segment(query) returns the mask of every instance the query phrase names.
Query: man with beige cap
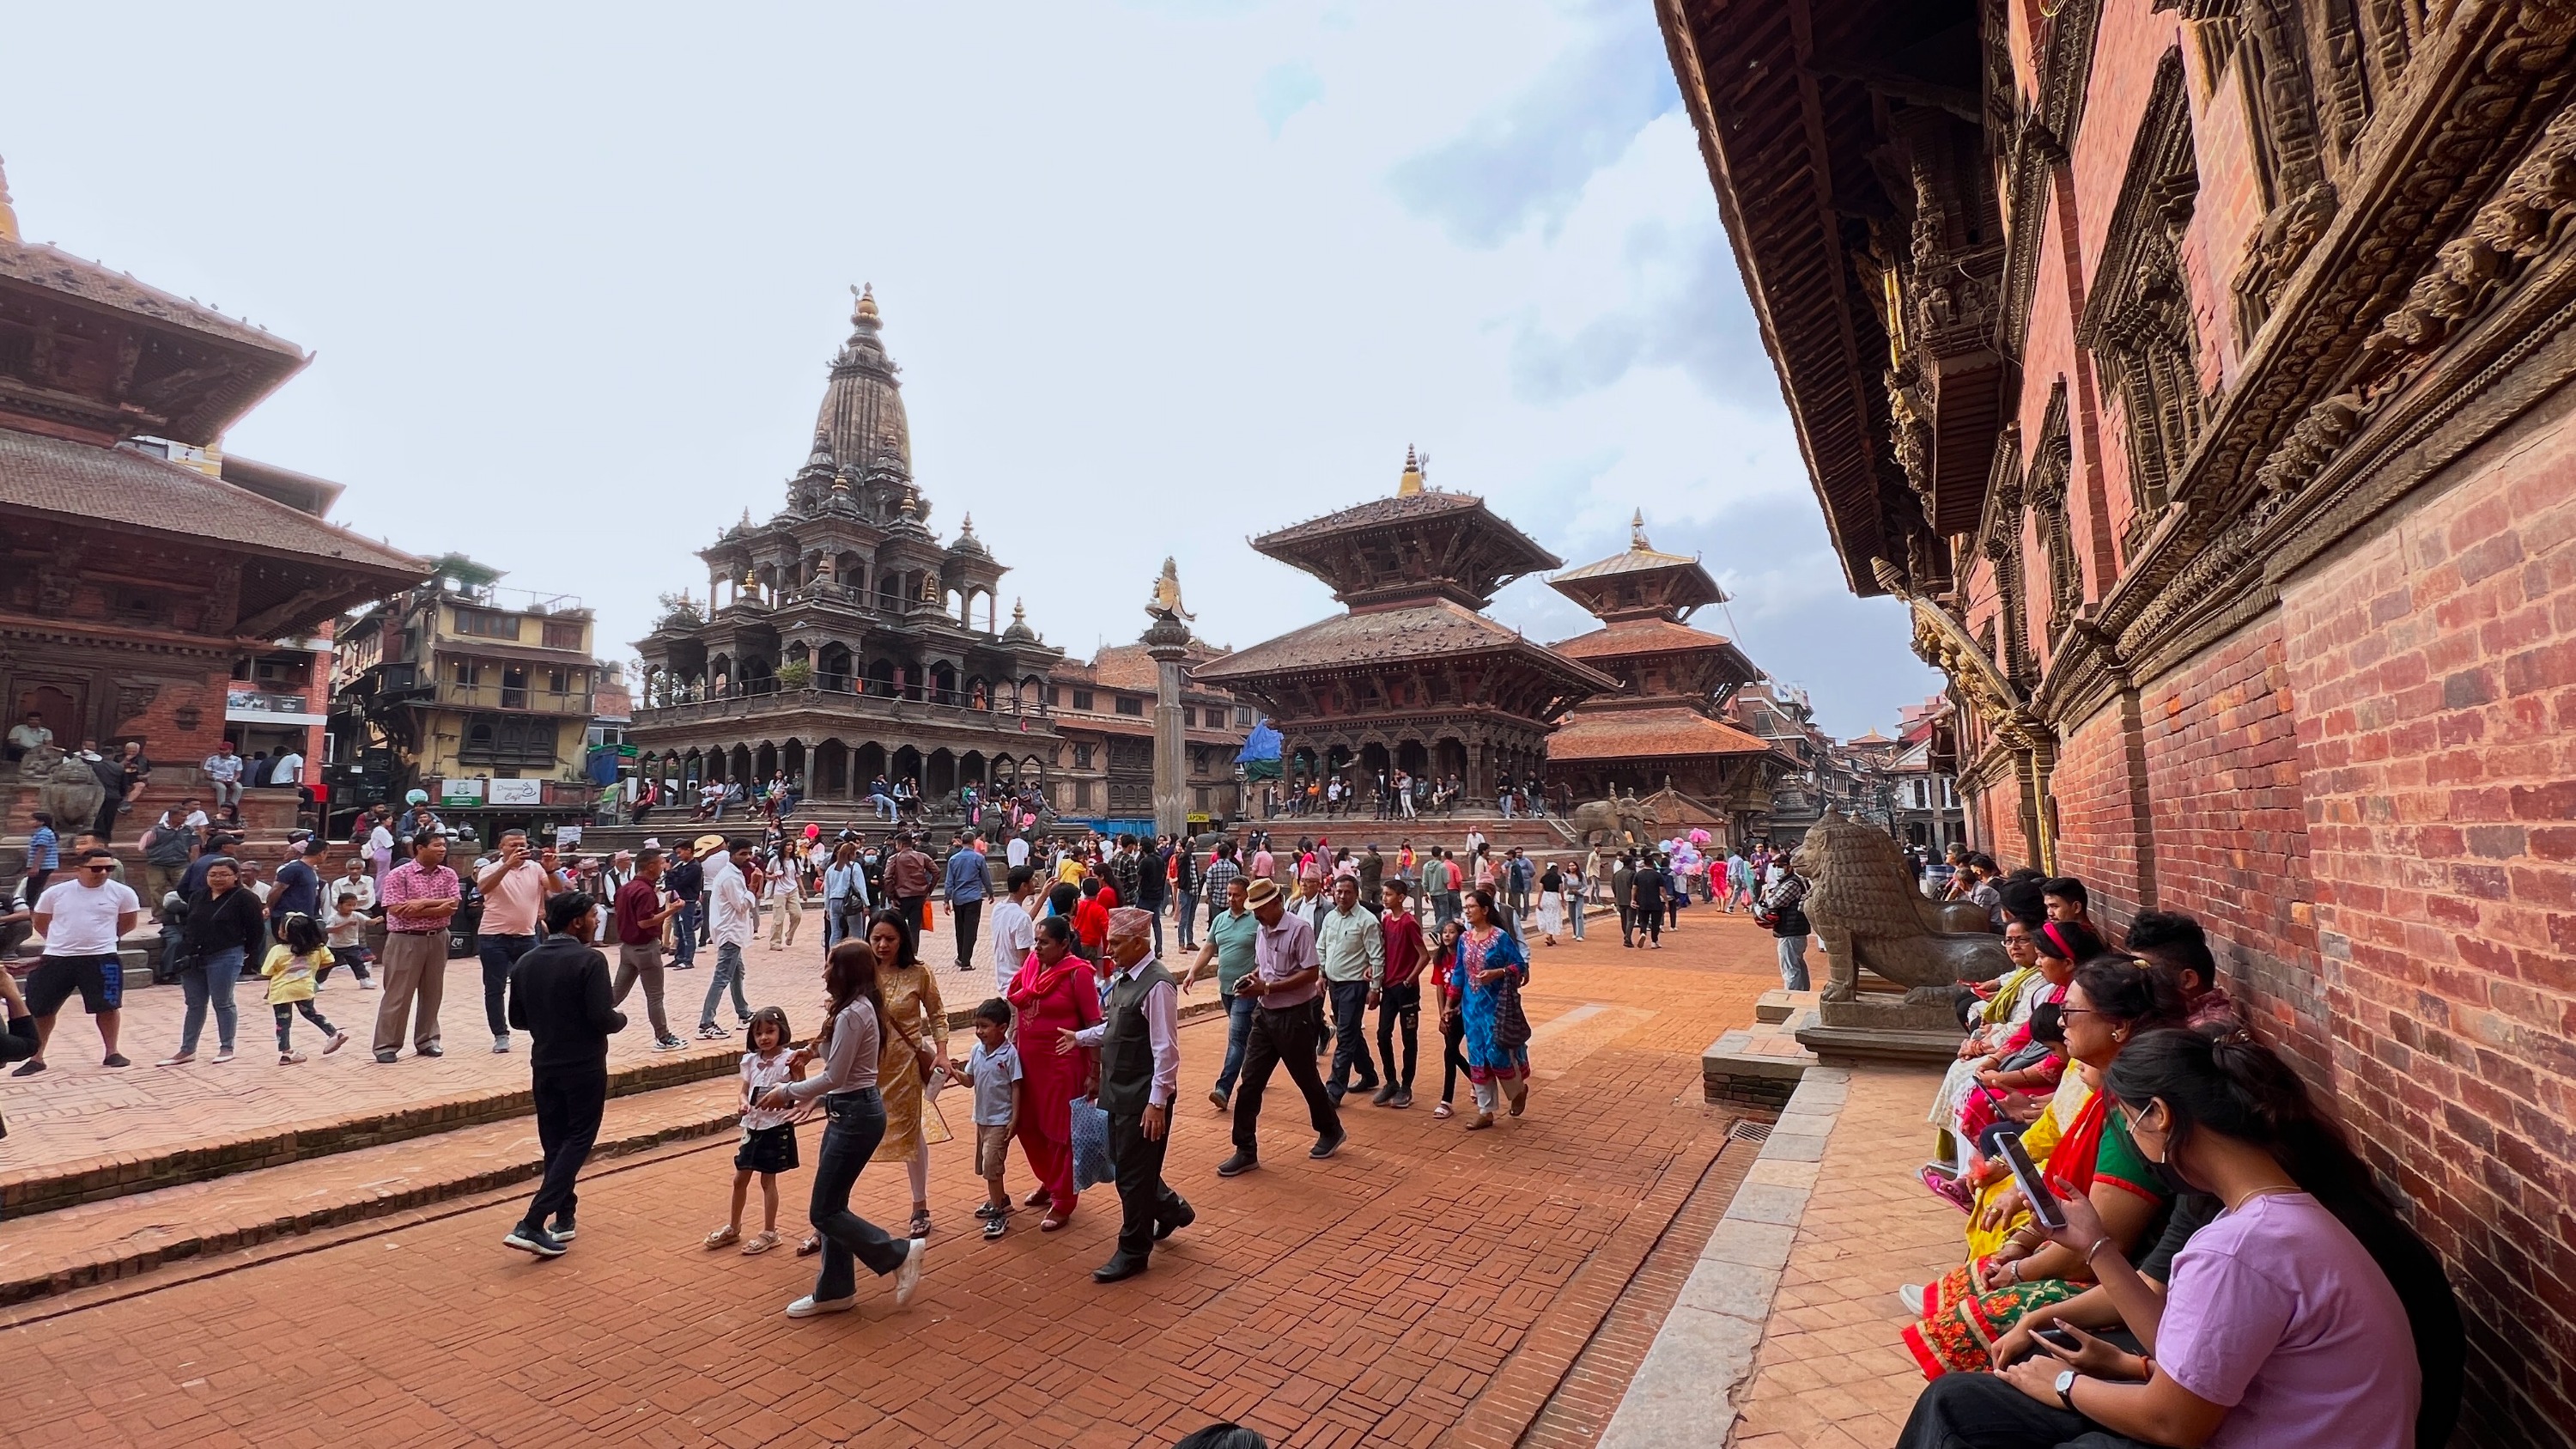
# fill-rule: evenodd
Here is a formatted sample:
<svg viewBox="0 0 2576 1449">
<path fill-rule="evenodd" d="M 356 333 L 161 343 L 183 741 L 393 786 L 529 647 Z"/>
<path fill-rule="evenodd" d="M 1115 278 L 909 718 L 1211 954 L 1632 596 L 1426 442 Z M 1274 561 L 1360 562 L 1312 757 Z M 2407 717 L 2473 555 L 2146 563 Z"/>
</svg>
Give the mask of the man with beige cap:
<svg viewBox="0 0 2576 1449">
<path fill-rule="evenodd" d="M 1315 1063 L 1320 1021 L 1321 965 L 1313 926 L 1303 915 L 1290 912 L 1275 882 L 1256 878 L 1245 899 L 1259 926 L 1255 944 L 1256 967 L 1235 986 L 1236 995 L 1252 997 L 1255 1006 L 1247 1037 L 1241 1078 L 1233 1101 L 1233 1154 L 1216 1169 L 1221 1176 L 1234 1177 L 1259 1166 L 1257 1126 L 1265 1089 L 1274 1067 L 1284 1065 L 1305 1098 L 1317 1139 L 1309 1154 L 1314 1159 L 1330 1158 L 1345 1140 L 1336 1106 L 1325 1089 Z"/>
</svg>

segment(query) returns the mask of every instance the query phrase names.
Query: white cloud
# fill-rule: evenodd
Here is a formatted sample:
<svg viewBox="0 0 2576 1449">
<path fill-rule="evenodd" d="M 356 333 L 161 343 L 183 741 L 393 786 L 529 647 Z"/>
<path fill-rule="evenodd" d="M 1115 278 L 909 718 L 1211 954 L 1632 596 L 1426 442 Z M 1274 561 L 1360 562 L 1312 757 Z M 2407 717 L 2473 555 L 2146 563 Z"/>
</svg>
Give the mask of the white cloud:
<svg viewBox="0 0 2576 1449">
<path fill-rule="evenodd" d="M 1256 108 L 1274 140 L 1279 136 L 1287 121 L 1298 112 L 1319 102 L 1325 94 L 1325 82 L 1310 61 L 1283 62 L 1264 72 L 1256 88 Z"/>
</svg>

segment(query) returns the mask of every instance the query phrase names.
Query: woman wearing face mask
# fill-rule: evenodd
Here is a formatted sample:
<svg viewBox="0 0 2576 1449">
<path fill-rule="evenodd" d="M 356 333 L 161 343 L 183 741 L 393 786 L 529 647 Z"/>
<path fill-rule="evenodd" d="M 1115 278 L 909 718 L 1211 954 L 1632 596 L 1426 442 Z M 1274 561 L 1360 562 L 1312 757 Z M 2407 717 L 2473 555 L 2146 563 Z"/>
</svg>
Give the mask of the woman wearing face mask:
<svg viewBox="0 0 2576 1449">
<path fill-rule="evenodd" d="M 1993 1374 L 1944 1376 L 1919 1399 L 1899 1449 L 2151 1444 L 2280 1449 L 2435 1449 L 2447 1441 L 2456 1413 L 2462 1353 L 2458 1315 L 2437 1258 L 2400 1223 L 2335 1124 L 2323 1116 L 2294 1071 L 2237 1026 L 2148 1033 L 2111 1065 L 2105 1087 L 2140 1149 L 2176 1190 L 2207 1198 L 2186 1243 L 2151 1275 L 2133 1267 L 2083 1195 L 2064 1194 L 2066 1226 L 2051 1235 L 2056 1244 L 2090 1259 L 2102 1286 L 2051 1314 L 2061 1325 L 2123 1323 L 2132 1336 L 2128 1347 L 2074 1329 L 2066 1346 L 2013 1334 L 1996 1345 L 2008 1366 Z"/>
<path fill-rule="evenodd" d="M 2127 957 L 2098 957 L 2077 968 L 2061 1009 L 2066 1055 L 2081 1066 L 2079 1101 L 2071 1111 L 2064 1093 L 2048 1109 L 2065 1128 L 2034 1161 L 2090 1198 L 2107 1230 L 2124 1251 L 2134 1247 L 2162 1214 L 2169 1194 L 2148 1167 L 2099 1085 L 2102 1073 L 2130 1040 L 2149 1030 L 2181 1024 L 2181 1002 L 2169 976 Z M 1928 1377 L 1989 1367 L 1990 1344 L 2030 1310 L 2072 1297 L 2093 1279 L 2079 1254 L 2048 1240 L 2020 1205 L 2016 1188 L 1988 1206 L 2013 1214 L 2002 1242 L 1928 1286 L 1900 1288 L 1900 1296 L 1921 1319 L 1904 1330 L 1904 1342 Z"/>
</svg>

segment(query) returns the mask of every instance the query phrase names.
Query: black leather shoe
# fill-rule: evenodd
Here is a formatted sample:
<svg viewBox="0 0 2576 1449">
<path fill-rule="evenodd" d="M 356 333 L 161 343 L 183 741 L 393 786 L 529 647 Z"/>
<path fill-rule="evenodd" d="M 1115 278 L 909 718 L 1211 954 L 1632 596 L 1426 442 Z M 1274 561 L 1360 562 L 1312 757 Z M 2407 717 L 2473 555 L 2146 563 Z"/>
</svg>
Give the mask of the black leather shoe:
<svg viewBox="0 0 2576 1449">
<path fill-rule="evenodd" d="M 1257 1156 L 1239 1150 L 1220 1163 L 1216 1170 L 1220 1177 L 1232 1178 L 1253 1170 L 1259 1166 Z"/>
<path fill-rule="evenodd" d="M 1328 1136 L 1320 1137 L 1309 1153 L 1311 1159 L 1321 1160 L 1332 1157 L 1346 1140 L 1346 1132 L 1338 1130 Z"/>
<path fill-rule="evenodd" d="M 1155 1227 L 1154 1238 L 1158 1241 L 1166 1239 L 1174 1232 L 1191 1225 L 1196 1219 L 1195 1210 L 1184 1201 L 1177 1215 L 1158 1222 Z"/>
<path fill-rule="evenodd" d="M 1092 1277 L 1096 1283 L 1113 1283 L 1137 1276 L 1146 1270 L 1147 1264 L 1145 1260 L 1114 1257 L 1107 1263 L 1093 1271 Z"/>
</svg>

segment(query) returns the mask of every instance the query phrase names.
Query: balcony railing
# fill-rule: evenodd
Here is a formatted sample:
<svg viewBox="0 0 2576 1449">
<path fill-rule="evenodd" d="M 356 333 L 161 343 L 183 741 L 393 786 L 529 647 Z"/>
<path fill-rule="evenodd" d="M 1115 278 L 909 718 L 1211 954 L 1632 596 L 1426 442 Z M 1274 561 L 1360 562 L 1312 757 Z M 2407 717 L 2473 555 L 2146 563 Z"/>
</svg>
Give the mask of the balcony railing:
<svg viewBox="0 0 2576 1449">
<path fill-rule="evenodd" d="M 989 693 L 981 705 L 967 692 L 921 688 L 892 694 L 870 689 L 868 681 L 825 675 L 799 690 L 753 684 L 740 691 L 658 705 L 640 703 L 634 720 L 637 727 L 762 716 L 799 710 L 814 710 L 893 720 L 937 719 L 961 723 L 988 722 L 997 729 L 1012 721 L 1048 721 L 1052 712 L 1042 702 L 1016 706 L 994 702 Z"/>
<path fill-rule="evenodd" d="M 490 683 L 469 685 L 443 680 L 438 687 L 438 702 L 445 706 L 473 709 L 492 709 L 590 718 L 594 711 L 594 696 L 587 691 L 564 691 Z"/>
</svg>

